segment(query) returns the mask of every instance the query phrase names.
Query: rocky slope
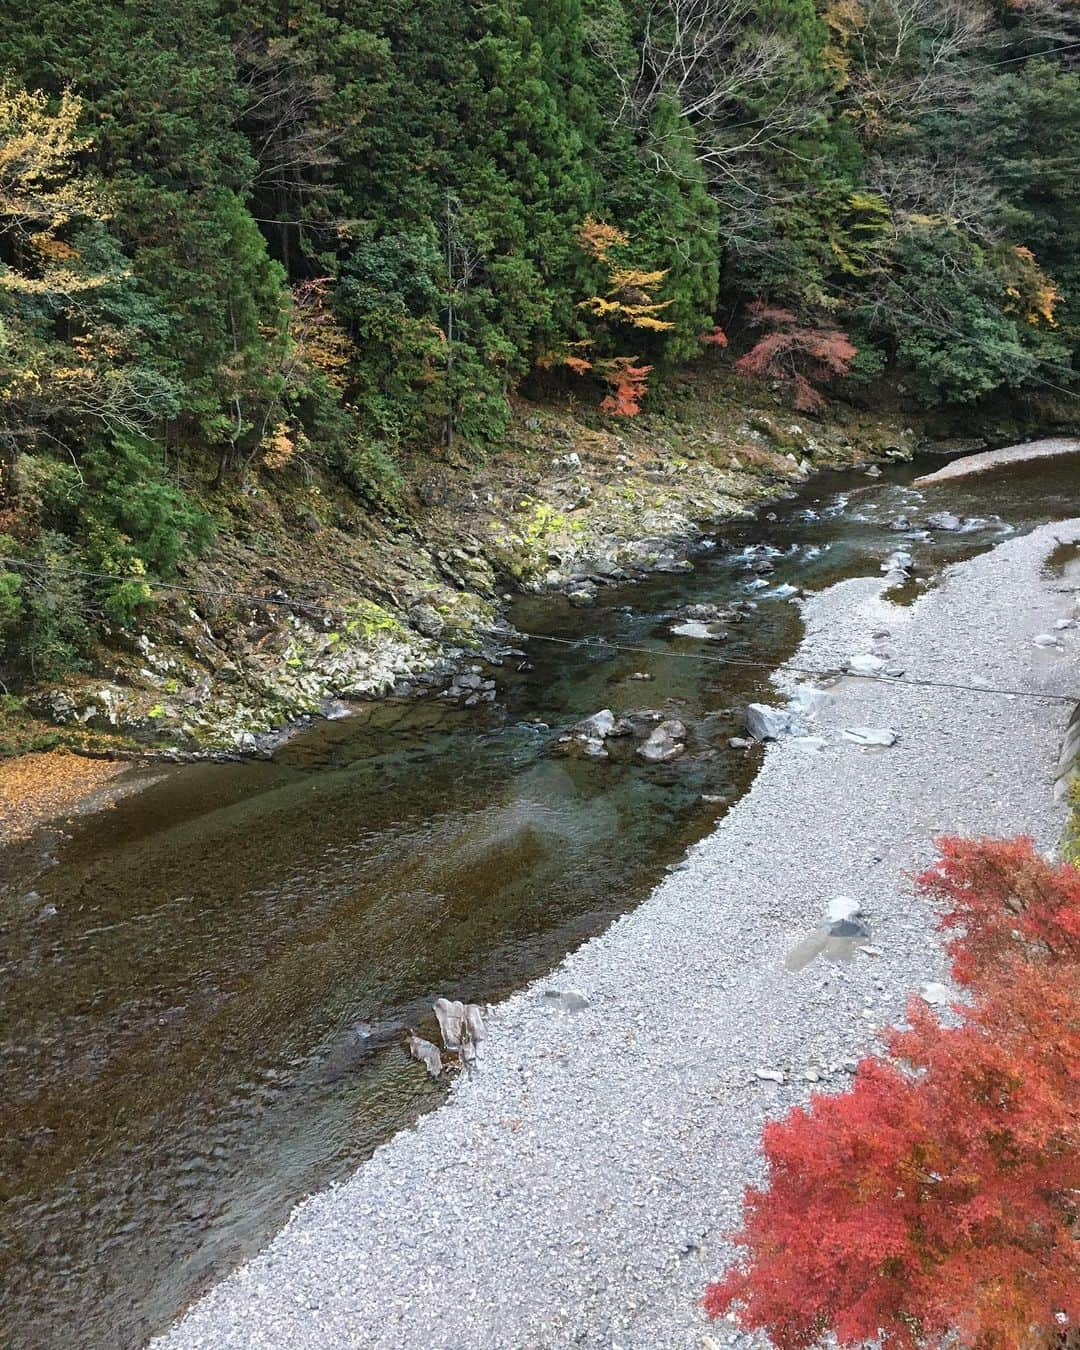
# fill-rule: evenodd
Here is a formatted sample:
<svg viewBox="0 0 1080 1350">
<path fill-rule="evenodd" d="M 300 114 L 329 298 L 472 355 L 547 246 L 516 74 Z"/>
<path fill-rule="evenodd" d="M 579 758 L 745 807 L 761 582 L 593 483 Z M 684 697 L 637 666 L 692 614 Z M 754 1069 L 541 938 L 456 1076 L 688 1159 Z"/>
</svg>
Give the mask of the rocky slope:
<svg viewBox="0 0 1080 1350">
<path fill-rule="evenodd" d="M 205 491 L 204 504 L 217 517 L 217 537 L 209 555 L 159 592 L 160 599 L 139 630 L 109 633 L 90 671 L 33 692 L 21 708 L 30 715 L 25 741 L 60 739 L 79 748 L 117 753 L 138 748 L 188 754 L 250 753 L 271 748 L 296 722 L 340 711 L 343 700 L 437 692 L 470 703 L 486 697 L 488 666 L 503 659 L 515 636 L 500 615 L 515 591 L 563 590 L 572 604 L 589 606 L 601 586 L 658 571 L 690 571 L 709 531 L 821 469 L 913 453 L 921 437 L 903 416 L 838 409 L 813 422 L 783 411 L 777 395 L 716 374 L 668 390 L 664 411 L 628 421 L 586 425 L 554 407 L 520 403 L 507 443 L 480 461 L 429 453 L 407 465 L 400 490 L 371 507 L 310 466 L 291 466 L 285 474 L 254 473 L 227 493 Z"/>
</svg>

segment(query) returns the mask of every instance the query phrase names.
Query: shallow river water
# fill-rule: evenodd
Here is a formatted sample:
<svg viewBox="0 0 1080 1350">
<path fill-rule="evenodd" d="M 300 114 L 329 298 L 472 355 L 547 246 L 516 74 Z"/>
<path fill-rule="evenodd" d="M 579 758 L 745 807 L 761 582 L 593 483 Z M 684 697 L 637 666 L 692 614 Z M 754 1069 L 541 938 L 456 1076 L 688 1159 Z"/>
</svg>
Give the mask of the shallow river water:
<svg viewBox="0 0 1080 1350">
<path fill-rule="evenodd" d="M 107 810 L 70 821 L 51 867 L 33 881 L 10 875 L 0 884 L 0 1198 L 0 1346 L 128 1348 L 166 1326 L 199 1291 L 266 1240 L 301 1196 L 342 1176 L 395 1130 L 438 1101 L 442 1089 L 402 1052 L 403 1028 L 428 1026 L 434 996 L 492 999 L 553 967 L 559 957 L 638 902 L 752 781 L 757 752 L 730 748 L 748 700 L 769 697 L 768 670 L 791 655 L 801 630 L 790 592 L 873 571 L 897 548 L 911 552 L 920 578 L 1019 529 L 1077 513 L 1076 460 L 917 491 L 907 485 L 928 463 L 865 474 L 824 476 L 754 521 L 719 526 L 719 547 L 693 573 L 603 590 L 598 608 L 577 611 L 554 599 L 520 599 L 510 616 L 521 630 L 578 643 L 525 642 L 531 669 L 499 668 L 497 704 L 466 712 L 437 699 L 373 704 L 355 716 L 314 726 L 266 762 L 194 765 L 169 770 Z M 555 758 L 549 744 L 562 728 L 599 709 L 659 708 L 689 725 L 691 754 L 665 766 Z M 670 636 L 670 614 L 679 604 L 752 598 L 759 608 L 722 644 Z M 962 533 L 902 534 L 889 522 L 947 509 L 977 521 Z M 746 570 L 746 547 L 761 544 L 775 550 L 776 571 L 761 579 Z M 701 661 L 701 656 L 759 659 L 760 669 Z"/>
</svg>

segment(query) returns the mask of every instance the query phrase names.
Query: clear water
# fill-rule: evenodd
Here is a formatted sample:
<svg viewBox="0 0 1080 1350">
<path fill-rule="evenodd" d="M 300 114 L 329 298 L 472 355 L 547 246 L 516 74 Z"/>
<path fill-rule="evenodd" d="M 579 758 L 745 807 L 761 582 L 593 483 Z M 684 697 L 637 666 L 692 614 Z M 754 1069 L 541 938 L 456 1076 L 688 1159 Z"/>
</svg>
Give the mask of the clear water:
<svg viewBox="0 0 1080 1350">
<path fill-rule="evenodd" d="M 559 599 L 521 599 L 512 616 L 522 630 L 576 640 L 598 635 L 646 653 L 528 642 L 532 670 L 497 669 L 498 704 L 465 712 L 438 700 L 374 704 L 354 717 L 317 726 L 265 762 L 180 767 L 106 811 L 68 822 L 48 871 L 12 856 L 0 893 L 0 1028 L 4 1079 L 0 1108 L 0 1283 L 0 1345 L 15 1347 L 129 1347 L 164 1327 L 207 1285 L 265 1241 L 301 1196 L 345 1174 L 385 1138 L 438 1100 L 442 1089 L 402 1052 L 403 1028 L 428 1025 L 434 996 L 492 999 L 534 977 L 643 896 L 720 814 L 750 783 L 757 759 L 728 745 L 747 701 L 768 696 L 767 674 L 799 641 L 798 611 L 780 587 L 812 588 L 877 569 L 896 547 L 913 552 L 922 585 L 943 565 L 1035 523 L 1077 513 L 1078 470 L 1074 461 L 917 492 L 907 485 L 922 466 L 819 479 L 768 518 L 722 528 L 722 546 L 692 574 L 602 591 L 600 608 L 574 611 Z M 559 730 L 598 709 L 661 708 L 691 727 L 690 755 L 664 767 L 553 758 L 548 743 Z M 669 615 L 678 604 L 751 597 L 760 606 L 723 646 L 668 636 Z M 911 540 L 887 528 L 896 516 L 944 509 L 986 520 L 972 532 Z M 760 542 L 776 550 L 776 571 L 754 590 L 742 550 Z M 697 654 L 754 657 L 766 668 L 726 667 L 693 659 Z"/>
</svg>

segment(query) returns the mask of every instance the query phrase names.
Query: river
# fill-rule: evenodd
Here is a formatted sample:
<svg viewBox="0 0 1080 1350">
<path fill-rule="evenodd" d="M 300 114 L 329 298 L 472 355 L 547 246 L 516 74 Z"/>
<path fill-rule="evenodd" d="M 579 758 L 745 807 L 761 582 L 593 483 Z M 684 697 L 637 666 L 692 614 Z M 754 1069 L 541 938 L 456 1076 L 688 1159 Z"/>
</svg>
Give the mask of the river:
<svg viewBox="0 0 1080 1350">
<path fill-rule="evenodd" d="M 753 520 L 719 526 L 718 547 L 693 573 L 603 590 L 598 608 L 575 611 L 558 598 L 520 598 L 510 619 L 535 639 L 497 671 L 498 701 L 469 711 L 439 700 L 374 703 L 350 717 L 313 726 L 268 761 L 181 766 L 158 774 L 109 809 L 70 821 L 53 865 L 39 876 L 9 875 L 0 886 L 4 1089 L 0 1112 L 0 1188 L 6 1203 L 0 1243 L 0 1343 L 17 1348 L 139 1346 L 221 1273 L 263 1244 L 301 1196 L 344 1175 L 393 1132 L 439 1101 L 442 1091 L 402 1050 L 404 1027 L 430 1025 L 430 1001 L 440 994 L 487 1001 L 523 984 L 640 900 L 753 779 L 757 751 L 733 748 L 748 700 L 769 697 L 768 673 L 794 650 L 801 628 L 792 593 L 877 569 L 898 548 L 914 554 L 916 578 L 896 596 L 906 603 L 946 565 L 1042 521 L 1076 514 L 1076 460 L 915 490 L 910 480 L 941 461 L 884 467 L 880 476 L 827 474 Z M 556 758 L 550 744 L 563 728 L 599 709 L 662 709 L 691 728 L 691 754 L 668 765 Z M 671 616 L 681 604 L 752 599 L 758 607 L 722 644 L 670 636 Z M 892 523 L 947 509 L 969 518 L 962 532 L 902 533 Z M 765 553 L 776 565 L 766 576 L 746 569 Z M 728 666 L 700 656 L 761 662 Z"/>
</svg>

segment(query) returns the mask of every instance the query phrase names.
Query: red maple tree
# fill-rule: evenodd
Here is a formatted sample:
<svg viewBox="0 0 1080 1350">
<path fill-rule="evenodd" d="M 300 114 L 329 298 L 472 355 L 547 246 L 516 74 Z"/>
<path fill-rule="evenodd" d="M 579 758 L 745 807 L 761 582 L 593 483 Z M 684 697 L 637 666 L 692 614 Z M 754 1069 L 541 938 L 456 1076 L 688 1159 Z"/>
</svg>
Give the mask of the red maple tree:
<svg viewBox="0 0 1080 1350">
<path fill-rule="evenodd" d="M 735 372 L 748 377 L 778 379 L 792 384 L 794 408 L 806 411 L 819 407 L 825 400 L 816 385 L 847 375 L 857 350 L 843 331 L 804 326 L 791 311 L 756 301 L 747 306 L 747 313 L 752 327 L 772 329 L 757 341 L 753 348 L 734 363 Z"/>
<path fill-rule="evenodd" d="M 1028 839 L 1008 841 L 945 839 L 938 864 L 918 880 L 923 892 L 948 905 L 941 927 L 957 933 L 949 945 L 955 980 L 969 990 L 972 1002 L 954 1007 L 954 1023 L 945 1025 L 918 999 L 908 1005 L 909 1029 L 888 1033 L 888 1058 L 865 1058 L 850 1090 L 838 1096 L 818 1095 L 764 1132 L 769 1185 L 746 1192 L 744 1226 L 735 1239 L 745 1250 L 742 1261 L 706 1291 L 705 1307 L 714 1317 L 733 1310 L 742 1326 L 765 1331 L 781 1350 L 813 1346 L 828 1332 L 844 1347 L 875 1339 L 888 1348 L 960 1345 L 979 1350 L 1073 1345 L 1080 1334 L 1080 872 L 1041 859 Z"/>
</svg>

